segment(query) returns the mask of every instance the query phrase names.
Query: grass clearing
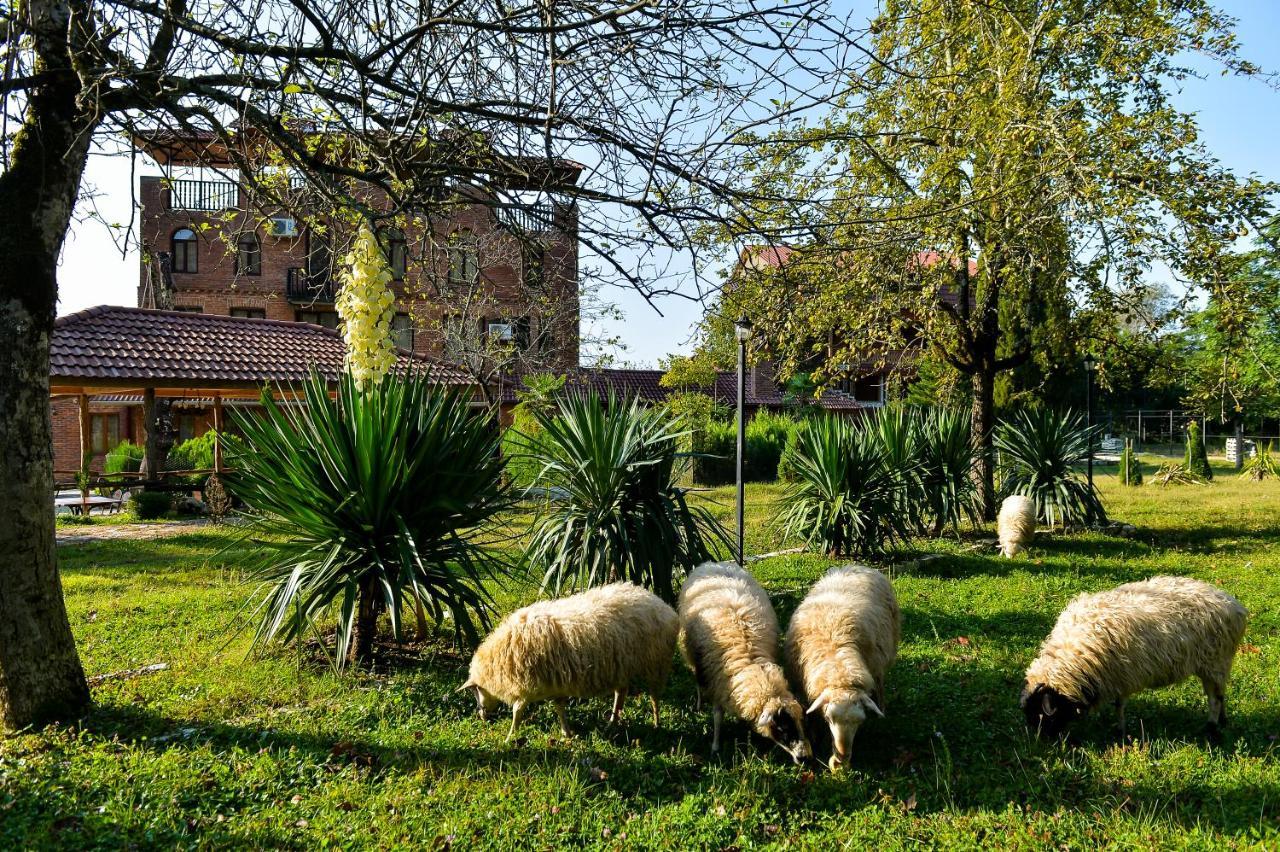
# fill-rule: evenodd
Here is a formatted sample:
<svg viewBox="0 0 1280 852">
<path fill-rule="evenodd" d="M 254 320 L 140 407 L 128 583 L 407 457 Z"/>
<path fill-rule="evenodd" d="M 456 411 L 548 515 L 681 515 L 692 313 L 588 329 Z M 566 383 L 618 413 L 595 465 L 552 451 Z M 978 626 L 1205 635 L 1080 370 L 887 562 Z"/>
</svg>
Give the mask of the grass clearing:
<svg viewBox="0 0 1280 852">
<path fill-rule="evenodd" d="M 86 669 L 91 676 L 166 661 L 169 671 L 95 686 L 95 709 L 77 725 L 0 740 L 0 838 L 13 847 L 216 846 L 482 848 L 831 848 L 835 845 L 1037 848 L 1056 846 L 1274 847 L 1280 837 L 1280 713 L 1277 709 L 1280 663 L 1280 484 L 1241 482 L 1225 469 L 1207 486 L 1122 488 L 1108 472 L 1098 477 L 1111 516 L 1139 527 L 1137 537 L 1041 535 L 1027 558 L 1003 560 L 972 536 L 916 543 L 914 552 L 944 555 L 893 577 L 904 613 L 904 642 L 888 685 L 887 719 L 868 722 L 856 741 L 852 770 L 836 776 L 795 768 L 736 723 L 727 726 L 724 754 L 709 757 L 709 714 L 694 712 L 692 678 L 679 664 L 663 703 L 663 727 L 656 731 L 634 698 L 621 730 L 603 731 L 607 699 L 572 705 L 576 739 L 560 739 L 550 706 L 537 709 L 518 742 L 504 743 L 508 724 L 477 720 L 470 698 L 455 694 L 467 661 L 442 640 L 404 651 L 402 664 L 382 673 L 334 675 L 313 657 L 283 648 L 261 657 L 247 657 L 249 634 L 233 631 L 248 595 L 238 531 L 210 528 L 156 540 L 90 542 L 59 549 L 68 607 Z M 1025 733 L 1017 703 L 1022 671 L 1070 596 L 1161 573 L 1185 574 L 1221 584 L 1245 602 L 1253 618 L 1228 693 L 1230 723 L 1220 746 L 1204 738 L 1204 701 L 1197 682 L 1141 695 L 1129 704 L 1130 744 L 1117 742 L 1109 710 L 1083 721 L 1068 744 L 1037 743 Z M 774 557 L 754 565 L 784 619 L 831 560 L 803 553 Z M 750 485 L 746 545 L 755 554 L 783 549 L 768 521 L 778 485 Z M 536 580 L 524 577 L 498 596 L 505 610 L 536 596 Z M 731 487 L 700 494 L 727 523 L 733 515 Z M 509 528 L 518 535 L 529 517 L 516 514 Z"/>
</svg>

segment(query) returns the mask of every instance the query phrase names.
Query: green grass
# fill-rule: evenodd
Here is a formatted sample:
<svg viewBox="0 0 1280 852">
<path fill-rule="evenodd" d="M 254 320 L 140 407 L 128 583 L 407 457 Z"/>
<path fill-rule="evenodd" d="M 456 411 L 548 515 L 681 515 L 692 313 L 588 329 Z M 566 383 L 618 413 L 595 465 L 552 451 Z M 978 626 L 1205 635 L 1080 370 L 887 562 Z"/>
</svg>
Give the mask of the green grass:
<svg viewBox="0 0 1280 852">
<path fill-rule="evenodd" d="M 709 757 L 709 718 L 694 711 L 692 678 L 679 665 L 663 702 L 663 728 L 655 730 L 634 701 L 622 731 L 603 731 L 604 699 L 570 708 L 578 739 L 561 741 L 549 708 L 539 708 L 518 742 L 504 743 L 507 725 L 477 720 L 470 699 L 454 693 L 467 661 L 442 641 L 405 651 L 388 672 L 335 676 L 313 657 L 286 648 L 262 658 L 247 658 L 248 635 L 234 632 L 247 594 L 235 532 L 210 528 L 157 541 L 107 541 L 61 547 L 62 573 L 72 623 L 91 676 L 167 661 L 168 671 L 95 687 L 96 708 L 78 724 L 0 740 L 0 837 L 7 847 L 223 846 L 477 848 L 597 848 L 914 847 L 1273 847 L 1280 842 L 1280 713 L 1276 710 L 1280 647 L 1280 484 L 1240 482 L 1228 474 L 1207 486 L 1121 488 L 1112 468 L 1098 476 L 1111 516 L 1139 526 L 1139 537 L 1042 536 L 1028 557 L 1008 562 L 975 547 L 978 536 L 916 544 L 916 551 L 945 554 L 893 577 L 904 612 L 904 642 L 888 684 L 887 719 L 870 721 L 856 741 L 852 771 L 834 776 L 793 767 L 733 723 L 721 758 Z M 1110 711 L 1084 721 L 1069 744 L 1035 742 L 1024 730 L 1017 704 L 1021 673 L 1069 597 L 1158 573 L 1189 574 L 1224 585 L 1249 607 L 1253 618 L 1229 691 L 1231 722 L 1219 746 L 1203 737 L 1203 700 L 1196 683 L 1140 695 L 1129 706 L 1130 744 L 1115 740 Z M 756 564 L 784 619 L 829 560 L 791 554 Z M 747 548 L 756 553 L 782 549 L 767 523 L 778 486 L 750 485 Z M 533 583 L 513 583 L 499 598 L 507 609 L 535 596 Z M 726 520 L 732 516 L 732 488 L 706 494 Z"/>
</svg>

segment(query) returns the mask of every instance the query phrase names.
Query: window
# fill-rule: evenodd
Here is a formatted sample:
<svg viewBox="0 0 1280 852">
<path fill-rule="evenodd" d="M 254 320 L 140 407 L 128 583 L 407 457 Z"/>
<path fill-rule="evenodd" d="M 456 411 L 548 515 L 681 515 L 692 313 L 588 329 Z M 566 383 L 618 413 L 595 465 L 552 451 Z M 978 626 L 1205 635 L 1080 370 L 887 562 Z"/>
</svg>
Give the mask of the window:
<svg viewBox="0 0 1280 852">
<path fill-rule="evenodd" d="M 261 246 L 256 234 L 247 234 L 240 237 L 237 243 L 236 268 L 237 273 L 256 276 L 261 274 Z"/>
<path fill-rule="evenodd" d="M 394 280 L 403 280 L 407 267 L 407 246 L 404 233 L 398 229 L 392 228 L 386 228 L 380 234 L 381 239 Z"/>
<path fill-rule="evenodd" d="M 90 414 L 90 443 L 92 454 L 104 454 L 115 448 L 121 441 L 121 418 L 119 412 Z"/>
<path fill-rule="evenodd" d="M 334 311 L 312 310 L 300 310 L 295 313 L 297 321 L 318 325 L 330 329 L 337 329 L 339 324 L 338 314 Z"/>
<path fill-rule="evenodd" d="M 266 319 L 265 309 L 261 308 L 231 308 L 229 316 L 243 318 Z"/>
<path fill-rule="evenodd" d="M 203 308 L 200 306 L 174 306 L 173 311 L 198 314 L 203 314 Z"/>
<path fill-rule="evenodd" d="M 392 319 L 391 327 L 393 343 L 398 347 L 412 351 L 414 343 L 414 329 L 412 319 L 408 314 L 398 313 Z"/>
<path fill-rule="evenodd" d="M 451 284 L 472 285 L 477 280 L 479 271 L 478 246 L 470 232 L 460 231 L 454 233 L 450 238 L 447 250 L 449 265 L 448 279 Z"/>
<path fill-rule="evenodd" d="M 308 237 L 306 270 L 308 275 L 316 282 L 327 281 L 331 270 L 331 253 L 328 241 L 323 235 L 309 233 Z"/>
<path fill-rule="evenodd" d="M 486 321 L 486 333 L 490 343 L 498 345 L 509 345 L 521 350 L 526 350 L 529 346 L 529 320 L 524 318 L 518 319 L 497 318 Z"/>
<path fill-rule="evenodd" d="M 172 239 L 172 271 L 176 273 L 194 273 L 198 271 L 198 251 L 196 234 L 189 228 L 183 228 L 174 232 Z"/>
<path fill-rule="evenodd" d="M 866 403 L 883 403 L 883 375 L 877 374 L 858 378 L 854 384 L 853 394 L 856 401 Z"/>
</svg>

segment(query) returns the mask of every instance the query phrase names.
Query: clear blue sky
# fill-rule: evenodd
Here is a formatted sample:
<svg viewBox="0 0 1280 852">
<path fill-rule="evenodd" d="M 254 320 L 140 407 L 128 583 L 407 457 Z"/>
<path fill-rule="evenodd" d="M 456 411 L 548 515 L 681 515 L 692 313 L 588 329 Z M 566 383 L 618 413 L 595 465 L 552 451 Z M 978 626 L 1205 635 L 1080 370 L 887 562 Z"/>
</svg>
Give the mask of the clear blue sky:
<svg viewBox="0 0 1280 852">
<path fill-rule="evenodd" d="M 101 304 L 135 305 L 139 266 L 136 251 L 122 257 L 105 222 L 126 225 L 129 221 L 131 166 L 126 158 L 93 157 L 85 181 L 99 193 L 91 205 L 81 204 L 81 217 L 95 208 L 102 219 L 77 222 L 68 238 L 59 275 L 60 291 L 59 314 L 64 314 Z M 1205 144 L 1228 166 L 1242 174 L 1255 173 L 1270 179 L 1280 179 L 1280 94 L 1258 81 L 1216 75 L 1204 80 L 1188 80 L 1181 94 L 1181 107 L 1198 115 Z M 625 317 L 605 330 L 620 337 L 627 349 L 619 354 L 622 361 L 636 365 L 655 365 L 658 359 L 673 352 L 687 351 L 691 332 L 701 315 L 702 307 L 683 299 L 668 298 L 657 305 L 666 316 L 659 316 L 638 295 L 623 286 L 608 289 L 604 296 L 622 309 Z M 1280 71 L 1280 0 L 1219 0 L 1218 6 L 1238 19 L 1243 55 L 1268 71 Z M 676 268 L 687 265 L 676 259 Z"/>
</svg>

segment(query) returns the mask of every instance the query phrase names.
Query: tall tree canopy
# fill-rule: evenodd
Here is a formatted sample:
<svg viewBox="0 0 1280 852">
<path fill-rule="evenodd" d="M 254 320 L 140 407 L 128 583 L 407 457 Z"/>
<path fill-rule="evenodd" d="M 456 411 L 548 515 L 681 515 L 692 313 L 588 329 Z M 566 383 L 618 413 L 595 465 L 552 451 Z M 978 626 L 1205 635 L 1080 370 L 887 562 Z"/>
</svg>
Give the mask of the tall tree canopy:
<svg viewBox="0 0 1280 852">
<path fill-rule="evenodd" d="M 959 372 L 972 386 L 974 436 L 983 444 L 979 472 L 986 511 L 995 509 L 990 442 L 997 375 L 1034 363 L 1047 372 L 1073 360 L 1080 333 L 1074 311 L 1082 303 L 1102 312 L 1123 312 L 1140 299 L 1153 266 L 1168 270 L 1184 285 L 1214 288 L 1216 264 L 1234 241 L 1265 219 L 1267 184 L 1230 173 L 1202 145 L 1194 118 L 1174 107 L 1174 90 L 1199 64 L 1247 76 L 1260 71 L 1239 57 L 1231 21 L 1204 0 L 1020 0 L 996 4 L 957 0 L 885 0 L 872 24 L 875 61 L 856 82 L 858 90 L 821 122 L 798 121 L 784 131 L 753 139 L 755 194 L 778 201 L 736 207 L 734 228 L 715 232 L 722 244 L 737 246 L 762 226 L 798 249 L 780 269 L 740 270 L 727 297 L 729 314 L 745 308 L 773 351 L 790 366 L 818 360 L 827 379 L 896 350 L 915 349 Z"/>
<path fill-rule="evenodd" d="M 469 1 L 392 3 L 375 0 L 18 0 L 0 9 L 4 128 L 0 133 L 0 462 L 0 723 L 13 728 L 75 713 L 89 697 L 64 610 L 54 551 L 48 357 L 57 296 L 55 268 L 92 146 L 135 136 L 158 142 L 201 133 L 237 168 L 257 199 L 270 208 L 300 175 L 331 206 L 372 218 L 407 211 L 429 215 L 456 201 L 455 180 L 479 187 L 486 204 L 515 204 L 540 195 L 593 203 L 580 220 L 581 237 L 590 247 L 640 221 L 654 241 L 674 242 L 690 222 L 706 221 L 706 207 L 679 203 L 675 187 L 692 187 L 725 201 L 731 193 L 719 135 L 750 120 L 762 95 L 790 97 L 792 75 L 810 84 L 825 62 L 823 32 L 838 36 L 814 1 L 693 0 L 687 3 Z M 586 178 L 571 185 L 560 179 L 567 158 L 586 165 Z"/>
</svg>

